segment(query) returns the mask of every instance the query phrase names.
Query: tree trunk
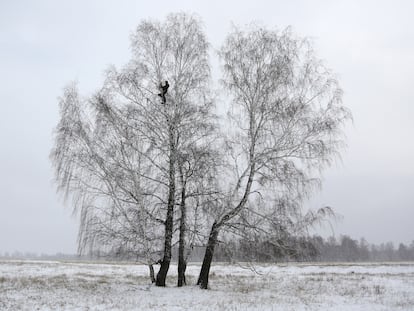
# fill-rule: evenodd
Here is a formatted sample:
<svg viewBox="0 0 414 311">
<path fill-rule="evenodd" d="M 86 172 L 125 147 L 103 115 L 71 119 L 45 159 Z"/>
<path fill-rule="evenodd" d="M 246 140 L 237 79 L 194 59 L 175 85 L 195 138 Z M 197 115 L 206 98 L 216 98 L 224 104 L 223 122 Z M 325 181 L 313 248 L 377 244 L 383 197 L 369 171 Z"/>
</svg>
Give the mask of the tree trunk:
<svg viewBox="0 0 414 311">
<path fill-rule="evenodd" d="M 215 246 L 217 243 L 217 238 L 219 233 L 219 229 L 220 229 L 215 222 L 212 226 L 209 237 L 208 243 L 206 249 L 205 254 L 202 265 L 197 283 L 197 285 L 199 285 L 201 289 L 207 289 L 208 287 L 208 283 L 209 275 L 211 264 L 213 258 Z"/>
<path fill-rule="evenodd" d="M 178 262 L 178 282 L 177 286 L 180 287 L 186 285 L 186 280 L 185 273 L 187 264 L 185 260 L 183 260 Z"/>
<path fill-rule="evenodd" d="M 150 264 L 148 265 L 150 274 L 151 282 L 154 283 L 155 283 L 155 276 L 154 269 L 152 264 Z"/>
<path fill-rule="evenodd" d="M 185 245 L 186 223 L 186 206 L 185 202 L 186 190 L 186 185 L 183 181 L 183 177 L 181 173 L 182 186 L 181 197 L 180 209 L 181 213 L 180 226 L 179 240 L 178 265 L 178 281 L 177 286 L 180 287 L 186 284 L 185 276 L 186 266 L 186 261 L 184 251 L 185 253 Z"/>
<path fill-rule="evenodd" d="M 175 187 L 172 187 L 174 190 L 169 189 L 172 194 L 171 205 L 170 202 L 170 197 L 168 204 L 167 216 L 165 224 L 165 232 L 164 255 L 162 260 L 160 268 L 157 275 L 156 282 L 156 286 L 165 286 L 166 277 L 168 272 L 171 260 L 171 250 L 173 230 L 173 221 L 174 199 L 174 194 Z"/>
<path fill-rule="evenodd" d="M 169 126 L 169 143 L 170 147 L 169 168 L 169 193 L 167 207 L 167 214 L 165 224 L 165 234 L 164 251 L 164 255 L 162 260 L 161 265 L 156 278 L 156 286 L 165 286 L 166 278 L 169 268 L 171 260 L 171 250 L 173 230 L 173 219 L 175 199 L 175 152 L 174 131 L 173 126 L 171 123 Z"/>
<path fill-rule="evenodd" d="M 215 246 L 217 243 L 217 238 L 221 227 L 227 222 L 238 214 L 245 207 L 250 191 L 253 180 L 255 169 L 255 162 L 252 162 L 250 169 L 249 178 L 242 198 L 236 207 L 229 212 L 221 218 L 218 222 L 214 222 L 211 229 L 209 238 L 199 277 L 197 284 L 203 289 L 208 289 L 208 281 L 211 263 L 213 258 L 214 250 Z M 254 151 L 251 151 L 250 158 L 253 158 Z"/>
</svg>

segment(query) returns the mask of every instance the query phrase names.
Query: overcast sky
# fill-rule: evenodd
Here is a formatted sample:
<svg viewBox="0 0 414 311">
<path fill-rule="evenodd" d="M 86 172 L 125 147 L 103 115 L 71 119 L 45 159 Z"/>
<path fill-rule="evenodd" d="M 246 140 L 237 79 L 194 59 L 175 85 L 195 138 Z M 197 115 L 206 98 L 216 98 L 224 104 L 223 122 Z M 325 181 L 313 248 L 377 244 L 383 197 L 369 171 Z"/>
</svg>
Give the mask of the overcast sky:
<svg viewBox="0 0 414 311">
<path fill-rule="evenodd" d="M 25 251 L 51 253 L 59 252 L 76 253 L 77 222 L 55 191 L 51 166 L 48 157 L 52 144 L 52 131 L 58 120 L 58 98 L 65 84 L 74 79 L 78 80 L 81 92 L 86 95 L 97 89 L 103 80 L 103 72 L 109 64 L 124 65 L 130 58 L 129 35 L 143 18 L 163 19 L 168 13 L 181 11 L 198 14 L 203 19 L 205 31 L 213 47 L 219 47 L 232 23 L 242 25 L 258 20 L 268 27 L 281 28 L 291 25 L 298 35 L 312 37 L 318 55 L 337 75 L 344 92 L 344 102 L 352 111 L 355 123 L 346 128 L 348 148 L 344 154 L 342 161 L 326 172 L 323 190 L 306 205 L 316 209 L 323 204 L 331 205 L 344 219 L 334 226 L 335 234 L 348 234 L 355 238 L 365 237 L 369 242 L 379 243 L 388 241 L 409 243 L 414 239 L 414 73 L 414 2 L 410 1 L 193 1 L 3 1 L 0 6 L 0 252 Z"/>
</svg>

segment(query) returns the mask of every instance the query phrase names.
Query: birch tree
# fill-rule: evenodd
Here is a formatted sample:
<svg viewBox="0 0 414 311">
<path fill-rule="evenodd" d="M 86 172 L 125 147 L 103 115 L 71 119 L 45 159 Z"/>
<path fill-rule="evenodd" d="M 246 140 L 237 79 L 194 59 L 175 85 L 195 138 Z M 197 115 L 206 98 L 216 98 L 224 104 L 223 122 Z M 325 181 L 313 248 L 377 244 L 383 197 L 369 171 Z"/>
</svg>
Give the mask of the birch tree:
<svg viewBox="0 0 414 311">
<path fill-rule="evenodd" d="M 142 243 L 133 248 L 135 252 L 143 249 L 142 242 L 151 248 L 151 258 L 161 254 L 159 271 L 156 277 L 156 285 L 164 287 L 170 264 L 174 224 L 175 206 L 177 202 L 177 170 L 180 155 L 185 154 L 190 146 L 202 150 L 207 136 L 214 132 L 213 117 L 211 111 L 213 106 L 208 87 L 210 76 L 207 51 L 208 46 L 198 18 L 184 14 L 172 14 L 167 17 L 164 23 L 153 21 L 142 21 L 132 36 L 133 59 L 123 68 L 119 70 L 114 67 L 108 68 L 106 82 L 93 98 L 81 99 L 76 92 L 67 90 L 61 102 L 61 120 L 56 131 L 56 144 L 50 155 L 56 170 L 56 177 L 60 189 L 75 197 L 75 208 L 81 214 L 80 245 L 97 245 L 96 241 L 104 241 L 108 244 L 118 244 L 117 235 L 128 239 L 136 236 Z M 122 218 L 126 219 L 121 229 L 115 230 Z"/>
<path fill-rule="evenodd" d="M 296 37 L 289 28 L 280 32 L 267 30 L 262 28 L 254 28 L 246 31 L 235 29 L 227 38 L 219 53 L 223 64 L 223 85 L 232 99 L 229 117 L 231 131 L 226 142 L 228 168 L 221 177 L 226 195 L 214 217 L 198 281 L 198 285 L 202 288 L 207 289 L 210 268 L 219 233 L 227 227 L 237 222 L 246 210 L 252 207 L 255 196 L 270 193 L 276 203 L 286 198 L 294 202 L 300 202 L 316 187 L 320 184 L 320 172 L 332 163 L 343 145 L 342 126 L 351 115 L 342 105 L 342 92 L 332 73 L 315 57 L 310 41 Z M 299 204 L 289 204 L 293 211 L 298 213 Z M 276 208 L 272 217 L 278 216 Z"/>
<path fill-rule="evenodd" d="M 138 61 L 147 68 L 147 75 L 152 81 L 152 85 L 161 81 L 169 81 L 171 86 L 166 97 L 165 104 L 164 120 L 167 125 L 168 133 L 167 145 L 168 149 L 168 195 L 165 225 L 164 253 L 156 282 L 157 286 L 164 286 L 171 259 L 171 249 L 173 233 L 173 223 L 176 188 L 176 170 L 179 155 L 184 153 L 187 146 L 201 143 L 204 136 L 211 132 L 210 119 L 212 104 L 208 94 L 208 84 L 210 75 L 207 50 L 208 45 L 199 22 L 196 18 L 183 14 L 169 16 L 164 24 L 153 22 L 144 22 L 138 27 L 133 39 L 134 50 Z M 140 90 L 145 93 L 145 88 Z"/>
</svg>

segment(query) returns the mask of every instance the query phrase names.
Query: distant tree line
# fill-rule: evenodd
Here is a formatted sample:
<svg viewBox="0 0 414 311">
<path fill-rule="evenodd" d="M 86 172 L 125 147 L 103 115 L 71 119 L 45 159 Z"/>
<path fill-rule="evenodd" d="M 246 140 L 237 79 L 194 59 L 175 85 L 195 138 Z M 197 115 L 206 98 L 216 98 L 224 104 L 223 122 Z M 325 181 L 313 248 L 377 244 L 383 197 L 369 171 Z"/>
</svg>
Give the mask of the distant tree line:
<svg viewBox="0 0 414 311">
<path fill-rule="evenodd" d="M 273 263 L 294 261 L 303 262 L 371 262 L 398 261 L 414 261 L 414 240 L 409 244 L 399 243 L 397 247 L 393 242 L 377 244 L 370 244 L 363 237 L 359 241 L 347 235 L 343 235 L 337 238 L 332 236 L 325 239 L 317 235 L 310 237 L 292 237 L 288 239 L 280 240 L 278 244 L 273 241 L 248 241 L 244 239 L 230 239 L 227 241 L 221 241 L 214 256 L 214 260 L 222 262 L 266 262 Z M 38 254 L 34 252 L 21 252 L 17 251 L 0 253 L 0 258 L 9 259 L 59 260 L 57 259 L 74 260 L 86 260 L 91 259 L 96 260 L 115 261 L 119 260 L 136 262 L 137 258 L 129 252 L 119 249 L 115 252 L 104 253 L 99 251 L 82 256 L 71 254 L 55 253 L 57 254 Z M 193 262 L 200 262 L 203 258 L 205 248 L 197 247 L 193 250 L 189 260 Z M 178 247 L 173 248 L 172 257 L 175 262 L 178 258 Z"/>
<path fill-rule="evenodd" d="M 396 247 L 393 242 L 377 244 L 370 244 L 363 237 L 359 241 L 347 235 L 343 235 L 338 238 L 332 236 L 326 239 L 316 235 L 309 237 L 293 237 L 281 239 L 278 243 L 271 242 L 264 239 L 260 241 L 248 240 L 234 240 L 226 241 L 219 245 L 217 250 L 215 260 L 220 261 L 279 262 L 294 261 L 339 262 L 357 262 L 372 261 L 376 262 L 387 261 L 414 261 L 414 240 L 408 245 L 401 243 Z"/>
<path fill-rule="evenodd" d="M 0 258 L 5 259 L 15 259 L 36 260 L 74 260 L 79 259 L 79 256 L 75 254 L 67 254 L 59 252 L 54 254 L 39 253 L 33 252 L 28 252 L 15 251 L 11 252 L 3 252 L 5 253 L 0 252 Z"/>
</svg>

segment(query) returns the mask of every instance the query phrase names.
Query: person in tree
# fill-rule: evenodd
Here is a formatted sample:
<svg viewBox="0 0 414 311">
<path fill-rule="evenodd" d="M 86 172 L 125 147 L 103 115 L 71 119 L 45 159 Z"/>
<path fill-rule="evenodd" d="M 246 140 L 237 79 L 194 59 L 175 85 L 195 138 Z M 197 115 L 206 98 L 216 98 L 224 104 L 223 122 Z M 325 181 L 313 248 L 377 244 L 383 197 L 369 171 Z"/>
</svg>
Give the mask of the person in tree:
<svg viewBox="0 0 414 311">
<path fill-rule="evenodd" d="M 168 80 L 167 82 L 166 80 L 164 86 L 161 81 L 161 84 L 160 82 L 159 88 L 161 92 L 157 95 L 160 96 L 162 99 L 162 104 L 165 104 L 166 102 L 165 94 L 167 93 L 169 86 Z"/>
</svg>

